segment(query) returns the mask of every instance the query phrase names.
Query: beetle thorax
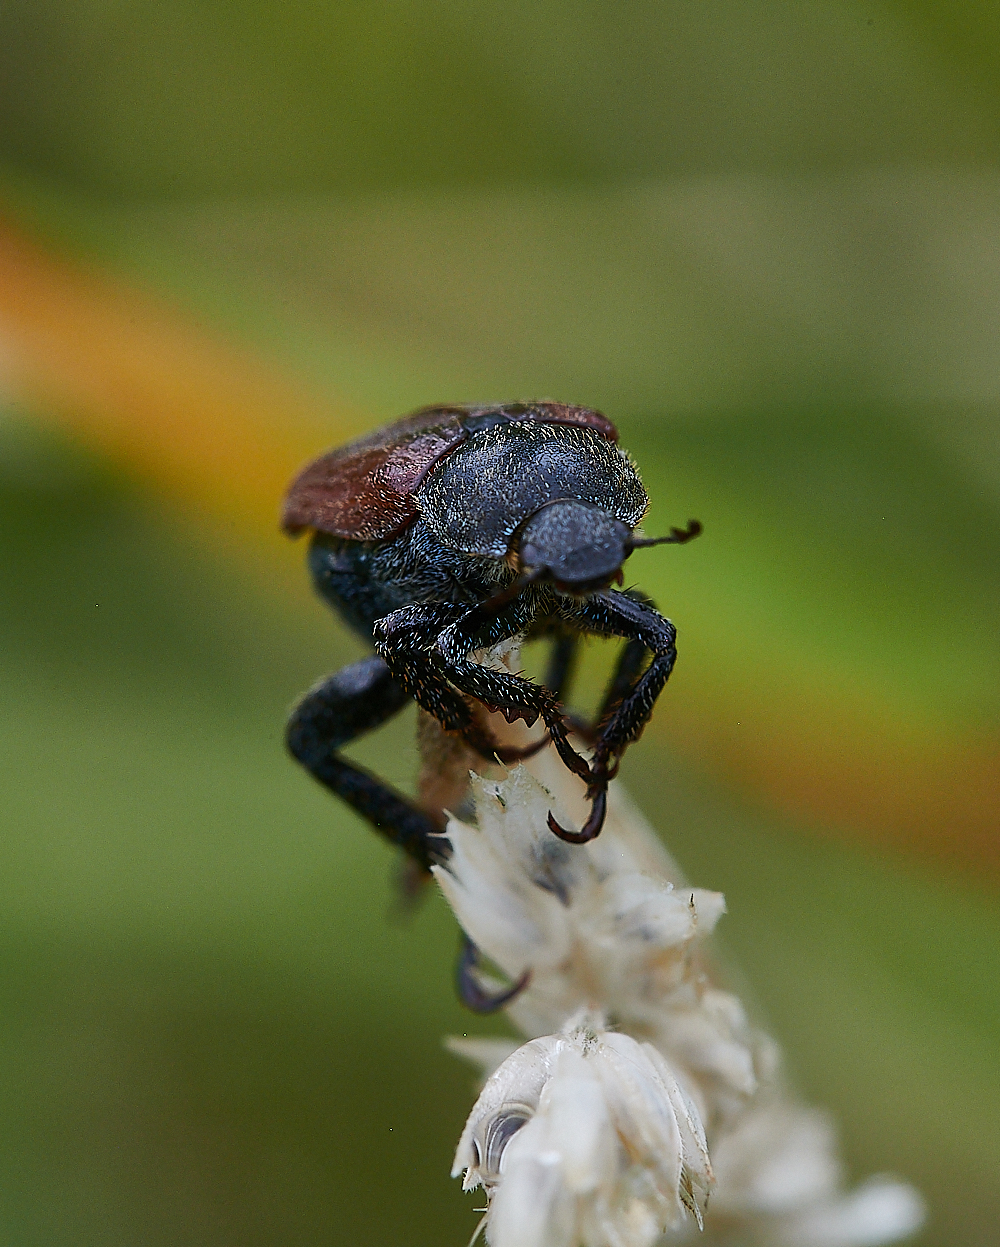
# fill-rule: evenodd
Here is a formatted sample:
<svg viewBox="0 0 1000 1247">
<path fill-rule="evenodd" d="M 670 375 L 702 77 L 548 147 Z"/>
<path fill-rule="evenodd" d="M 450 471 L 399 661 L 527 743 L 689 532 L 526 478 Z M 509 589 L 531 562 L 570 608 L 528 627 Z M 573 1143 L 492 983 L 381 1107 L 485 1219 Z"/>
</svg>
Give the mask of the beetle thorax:
<svg viewBox="0 0 1000 1247">
<path fill-rule="evenodd" d="M 443 544 L 467 554 L 505 558 L 518 531 L 542 508 L 563 499 L 588 504 L 631 529 L 639 522 L 649 502 L 634 466 L 619 448 L 591 429 L 549 424 L 515 421 L 483 429 L 445 458 L 429 473 L 414 497 L 429 527 Z"/>
</svg>

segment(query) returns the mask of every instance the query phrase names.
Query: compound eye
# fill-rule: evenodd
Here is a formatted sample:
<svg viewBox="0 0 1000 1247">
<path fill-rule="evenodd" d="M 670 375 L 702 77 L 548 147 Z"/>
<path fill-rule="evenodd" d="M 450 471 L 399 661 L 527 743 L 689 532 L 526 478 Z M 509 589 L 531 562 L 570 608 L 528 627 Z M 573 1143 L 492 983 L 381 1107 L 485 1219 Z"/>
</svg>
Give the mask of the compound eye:
<svg viewBox="0 0 1000 1247">
<path fill-rule="evenodd" d="M 522 1105 L 508 1107 L 491 1119 L 486 1128 L 483 1151 L 485 1155 L 480 1164 L 485 1178 L 496 1180 L 500 1175 L 504 1152 L 510 1140 L 526 1123 L 532 1115 L 531 1110 Z"/>
</svg>

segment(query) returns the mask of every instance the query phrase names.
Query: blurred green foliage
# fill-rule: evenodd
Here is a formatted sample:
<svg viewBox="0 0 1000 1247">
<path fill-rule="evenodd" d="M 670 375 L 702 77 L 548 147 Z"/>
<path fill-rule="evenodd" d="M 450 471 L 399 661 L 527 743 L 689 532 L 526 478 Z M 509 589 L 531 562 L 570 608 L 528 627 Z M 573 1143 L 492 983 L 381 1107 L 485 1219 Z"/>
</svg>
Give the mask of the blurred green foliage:
<svg viewBox="0 0 1000 1247">
<path fill-rule="evenodd" d="M 460 182 L 574 178 L 603 179 L 726 170 L 807 169 L 922 159 L 995 158 L 999 137 L 996 16 L 987 3 L 792 3 L 787 0 L 699 3 L 695 0 L 470 3 L 466 0 L 348 0 L 277 5 L 254 0 L 73 0 L 23 0 L 5 7 L 0 42 L 4 152 L 34 168 L 121 196 L 229 194 Z"/>
</svg>

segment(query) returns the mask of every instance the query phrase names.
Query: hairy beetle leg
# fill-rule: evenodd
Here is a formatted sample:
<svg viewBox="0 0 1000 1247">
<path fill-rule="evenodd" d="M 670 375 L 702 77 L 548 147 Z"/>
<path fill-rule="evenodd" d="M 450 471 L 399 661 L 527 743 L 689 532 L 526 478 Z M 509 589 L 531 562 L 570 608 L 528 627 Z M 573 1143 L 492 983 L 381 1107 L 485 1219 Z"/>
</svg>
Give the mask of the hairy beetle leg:
<svg viewBox="0 0 1000 1247">
<path fill-rule="evenodd" d="M 531 621 L 534 603 L 521 597 L 487 620 L 475 620 L 485 632 L 463 627 L 466 618 L 455 619 L 456 607 L 450 603 L 403 607 L 375 623 L 374 635 L 376 647 L 397 682 L 448 730 L 457 730 L 479 752 L 469 709 L 454 690 L 490 708 L 496 708 L 510 723 L 522 718 L 529 727 L 541 717 L 562 761 L 573 773 L 590 782 L 591 768 L 570 744 L 559 699 L 549 690 L 511 673 L 487 668 L 466 658 L 469 652 L 517 636 Z M 436 636 L 433 648 L 428 643 Z"/>
<path fill-rule="evenodd" d="M 290 753 L 320 782 L 369 820 L 388 840 L 404 849 L 425 873 L 433 863 L 447 861 L 451 847 L 443 829 L 413 803 L 362 768 L 341 759 L 338 750 L 357 737 L 379 726 L 409 703 L 409 696 L 392 678 L 383 660 L 372 656 L 345 667 L 307 692 L 291 713 L 285 739 Z"/>
<path fill-rule="evenodd" d="M 566 614 L 586 631 L 626 638 L 628 643 L 622 653 L 599 715 L 594 771 L 591 778 L 605 783 L 614 773 L 624 749 L 640 736 L 658 696 L 670 675 L 676 660 L 676 631 L 672 623 L 660 615 L 648 598 L 638 593 L 627 591 L 596 594 Z M 607 760 L 613 756 L 616 760 L 609 772 Z"/>
</svg>

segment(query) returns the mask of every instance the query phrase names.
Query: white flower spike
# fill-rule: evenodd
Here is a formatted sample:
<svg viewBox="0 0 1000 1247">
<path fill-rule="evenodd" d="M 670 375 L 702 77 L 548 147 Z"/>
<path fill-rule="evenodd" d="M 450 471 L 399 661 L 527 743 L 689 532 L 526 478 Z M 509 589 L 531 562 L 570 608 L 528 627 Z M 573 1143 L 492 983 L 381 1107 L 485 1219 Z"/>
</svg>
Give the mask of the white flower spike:
<svg viewBox="0 0 1000 1247">
<path fill-rule="evenodd" d="M 441 888 L 472 942 L 514 980 L 530 969 L 531 982 L 509 1008 L 509 1014 L 521 1029 L 532 1036 L 558 1030 L 567 1018 L 581 1008 L 604 1010 L 621 1022 L 658 1024 L 664 1000 L 689 983 L 693 945 L 711 931 L 725 908 L 721 894 L 679 887 L 634 868 L 611 823 L 592 845 L 574 847 L 553 836 L 545 819 L 554 799 L 520 766 L 501 782 L 472 778 L 477 820 L 475 826 L 453 819 L 447 828 L 453 851 L 448 866 L 434 868 Z M 750 1055 L 744 1053 L 736 1080 L 742 1085 L 752 1079 Z M 688 993 L 676 1003 L 688 1007 Z"/>
<path fill-rule="evenodd" d="M 778 1047 L 749 1022 L 738 999 L 718 986 L 703 943 L 725 910 L 722 895 L 687 886 L 657 838 L 617 786 L 611 785 L 605 829 L 594 842 L 575 847 L 552 835 L 546 817 L 551 809 L 562 825 L 578 824 L 587 811 L 582 788 L 549 747 L 510 772 L 471 778 L 474 820 L 449 820 L 450 860 L 434 874 L 472 944 L 515 982 L 527 976 L 526 986 L 506 1005 L 507 1015 L 529 1041 L 452 1039 L 448 1047 L 480 1067 L 486 1080 L 459 1143 L 453 1174 L 464 1174 L 464 1190 L 483 1186 L 489 1202 L 484 1226 L 490 1247 L 649 1247 L 700 1238 L 701 1247 L 738 1242 L 756 1247 L 880 1247 L 916 1232 L 925 1217 L 920 1196 L 905 1183 L 883 1176 L 845 1193 L 834 1133 L 826 1115 L 796 1103 L 782 1082 Z M 525 738 L 494 715 L 489 726 L 503 743 L 524 745 Z M 517 652 L 508 647 L 484 659 L 517 669 Z"/>
</svg>

